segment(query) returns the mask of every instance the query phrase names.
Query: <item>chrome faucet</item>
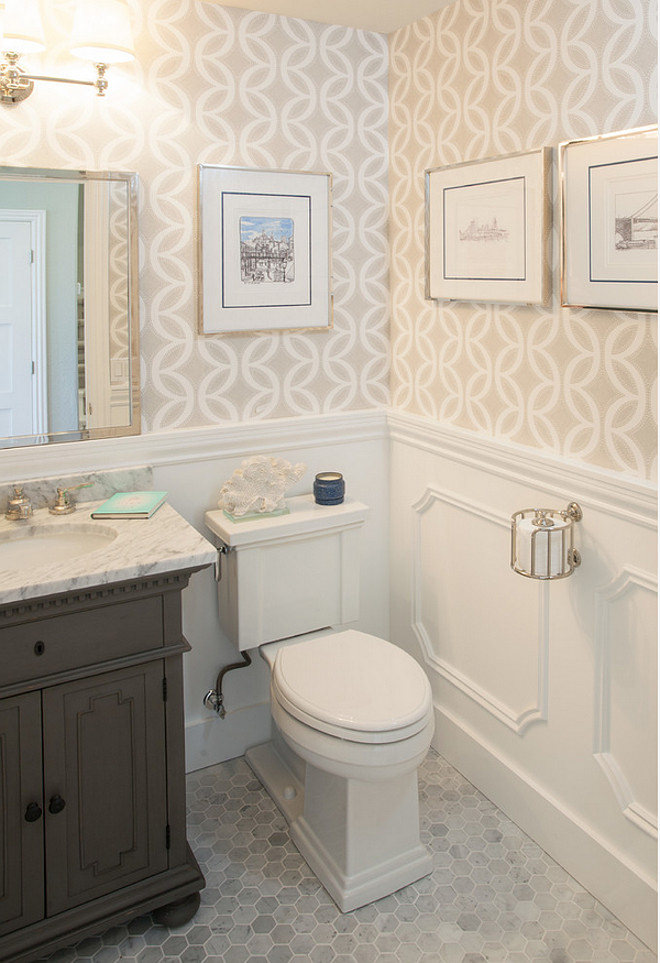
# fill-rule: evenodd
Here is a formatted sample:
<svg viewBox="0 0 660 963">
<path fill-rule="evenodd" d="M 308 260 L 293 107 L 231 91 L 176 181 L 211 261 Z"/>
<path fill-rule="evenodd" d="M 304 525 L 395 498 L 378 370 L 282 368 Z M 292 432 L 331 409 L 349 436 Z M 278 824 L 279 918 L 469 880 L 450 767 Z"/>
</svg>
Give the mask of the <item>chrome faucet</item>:
<svg viewBox="0 0 660 963">
<path fill-rule="evenodd" d="M 33 510 L 31 502 L 28 496 L 23 495 L 23 485 L 13 485 L 13 496 L 9 498 L 5 517 L 9 520 L 26 520 L 33 514 Z"/>
<path fill-rule="evenodd" d="M 89 487 L 93 482 L 88 482 L 67 488 L 57 487 L 57 498 L 54 504 L 49 507 L 49 513 L 55 515 L 65 515 L 73 513 L 76 509 L 75 501 L 70 497 L 70 493 L 84 487 Z"/>
</svg>

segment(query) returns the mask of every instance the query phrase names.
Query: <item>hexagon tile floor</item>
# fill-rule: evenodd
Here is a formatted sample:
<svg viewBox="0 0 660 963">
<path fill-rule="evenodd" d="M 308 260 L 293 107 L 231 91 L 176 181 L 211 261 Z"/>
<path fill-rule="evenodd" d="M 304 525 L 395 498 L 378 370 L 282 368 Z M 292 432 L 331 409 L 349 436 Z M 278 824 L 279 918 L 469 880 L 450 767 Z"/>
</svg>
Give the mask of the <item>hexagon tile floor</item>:
<svg viewBox="0 0 660 963">
<path fill-rule="evenodd" d="M 147 916 L 53 955 L 50 961 L 110 963 L 126 960 L 142 963 L 289 963 L 418 963 L 527 963 L 534 960 L 550 963 L 651 963 L 657 959 L 648 949 L 498 809 L 432 750 L 420 771 L 421 836 L 433 852 L 434 870 L 432 875 L 366 907 L 342 916 L 290 841 L 285 820 L 242 759 L 236 759 L 192 774 L 188 777 L 189 839 L 208 882 L 197 917 L 185 926 L 171 931 L 154 925 Z"/>
</svg>

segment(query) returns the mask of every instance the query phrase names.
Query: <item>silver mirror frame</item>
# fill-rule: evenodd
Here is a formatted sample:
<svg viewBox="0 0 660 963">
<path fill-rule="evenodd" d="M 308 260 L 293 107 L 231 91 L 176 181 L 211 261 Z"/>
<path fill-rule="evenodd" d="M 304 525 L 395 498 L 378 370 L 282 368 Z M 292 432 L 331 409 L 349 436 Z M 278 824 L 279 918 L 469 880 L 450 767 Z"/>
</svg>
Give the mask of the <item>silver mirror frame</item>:
<svg viewBox="0 0 660 963">
<path fill-rule="evenodd" d="M 138 174 L 134 172 L 78 170 L 4 166 L 0 168 L 0 178 L 4 180 L 25 181 L 33 180 L 43 183 L 67 181 L 77 183 L 88 181 L 116 181 L 125 183 L 127 191 L 128 245 L 127 284 L 128 296 L 128 330 L 130 341 L 129 363 L 130 407 L 130 425 L 75 429 L 58 432 L 47 432 L 31 435 L 15 436 L 9 439 L 4 438 L 3 451 L 30 446 L 136 435 L 141 433 L 140 358 L 139 348 L 138 221 Z"/>
</svg>

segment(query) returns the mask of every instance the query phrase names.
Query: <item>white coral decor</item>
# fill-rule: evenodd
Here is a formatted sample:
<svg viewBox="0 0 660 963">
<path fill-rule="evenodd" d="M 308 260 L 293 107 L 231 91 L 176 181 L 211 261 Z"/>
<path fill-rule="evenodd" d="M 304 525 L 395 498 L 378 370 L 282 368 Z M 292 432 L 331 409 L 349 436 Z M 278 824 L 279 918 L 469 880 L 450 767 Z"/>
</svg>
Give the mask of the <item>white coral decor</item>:
<svg viewBox="0 0 660 963">
<path fill-rule="evenodd" d="M 269 513 L 286 507 L 284 497 L 285 491 L 303 476 L 306 470 L 306 465 L 302 463 L 293 465 L 285 459 L 262 456 L 257 456 L 242 461 L 241 465 L 224 484 L 221 490 L 218 506 L 236 517 L 252 513 Z"/>
</svg>

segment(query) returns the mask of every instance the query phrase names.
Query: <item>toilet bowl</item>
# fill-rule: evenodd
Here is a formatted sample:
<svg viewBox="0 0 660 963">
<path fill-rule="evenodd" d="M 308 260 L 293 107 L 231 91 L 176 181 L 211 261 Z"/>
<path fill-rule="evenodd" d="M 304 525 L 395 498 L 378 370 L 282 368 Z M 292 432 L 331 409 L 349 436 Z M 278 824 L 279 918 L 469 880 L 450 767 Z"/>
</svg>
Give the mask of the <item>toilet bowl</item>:
<svg viewBox="0 0 660 963">
<path fill-rule="evenodd" d="M 391 893 L 431 872 L 431 858 L 419 840 L 417 769 L 428 751 L 434 728 L 430 686 L 420 666 L 401 649 L 377 637 L 351 630 L 267 644 L 260 651 L 271 667 L 271 711 L 275 736 L 271 742 L 247 752 L 246 758 L 289 820 L 293 841 L 342 911 L 346 912 Z"/>
<path fill-rule="evenodd" d="M 288 515 L 235 522 L 219 511 L 206 512 L 206 524 L 219 540 L 223 555 L 218 584 L 219 616 L 224 633 L 242 650 L 258 647 L 270 667 L 271 741 L 248 750 L 245 758 L 289 822 L 292 840 L 341 910 L 346 912 L 385 896 L 431 872 L 431 857 L 420 841 L 417 770 L 430 745 L 434 726 L 430 684 L 419 664 L 401 648 L 375 636 L 345 627 L 359 618 L 360 531 L 368 512 L 367 506 L 348 500 L 337 506 L 318 506 L 309 495 L 287 499 Z"/>
</svg>

